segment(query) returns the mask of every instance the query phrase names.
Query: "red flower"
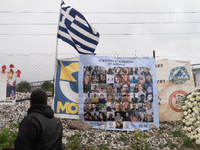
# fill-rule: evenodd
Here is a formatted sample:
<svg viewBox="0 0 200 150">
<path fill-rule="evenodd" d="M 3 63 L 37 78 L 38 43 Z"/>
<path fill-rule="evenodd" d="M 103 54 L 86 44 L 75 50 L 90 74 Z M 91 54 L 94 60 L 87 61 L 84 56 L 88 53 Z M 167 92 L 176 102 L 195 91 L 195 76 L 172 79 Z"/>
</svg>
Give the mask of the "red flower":
<svg viewBox="0 0 200 150">
<path fill-rule="evenodd" d="M 21 72 L 22 71 L 18 70 L 15 72 L 17 73 L 17 77 L 20 77 Z"/>
<path fill-rule="evenodd" d="M 9 68 L 10 66 L 10 72 L 13 72 L 13 69 L 11 69 L 15 67 L 14 66 L 13 64 L 10 64 Z"/>
<path fill-rule="evenodd" d="M 6 65 L 3 65 L 2 68 L 2 73 L 5 73 Z"/>
</svg>

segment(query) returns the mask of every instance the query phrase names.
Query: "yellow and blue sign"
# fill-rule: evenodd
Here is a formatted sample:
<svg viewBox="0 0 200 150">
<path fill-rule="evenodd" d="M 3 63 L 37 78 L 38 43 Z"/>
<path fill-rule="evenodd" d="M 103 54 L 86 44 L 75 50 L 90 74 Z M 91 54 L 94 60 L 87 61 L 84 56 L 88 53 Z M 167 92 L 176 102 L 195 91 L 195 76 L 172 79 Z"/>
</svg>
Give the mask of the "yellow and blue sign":
<svg viewBox="0 0 200 150">
<path fill-rule="evenodd" d="M 68 59 L 62 60 L 57 60 L 57 67 L 56 74 L 55 87 L 54 92 L 55 90 L 54 97 L 53 107 L 56 117 L 65 118 L 70 118 L 75 119 L 79 118 L 78 107 L 79 109 L 79 104 L 78 85 L 78 79 L 79 63 L 79 59 L 77 58 L 72 58 Z"/>
<path fill-rule="evenodd" d="M 188 72 L 185 67 L 181 66 L 177 66 L 179 67 L 174 67 L 170 72 L 169 81 L 176 85 L 184 84 L 187 80 L 190 80 L 190 74 L 189 76 Z"/>
</svg>

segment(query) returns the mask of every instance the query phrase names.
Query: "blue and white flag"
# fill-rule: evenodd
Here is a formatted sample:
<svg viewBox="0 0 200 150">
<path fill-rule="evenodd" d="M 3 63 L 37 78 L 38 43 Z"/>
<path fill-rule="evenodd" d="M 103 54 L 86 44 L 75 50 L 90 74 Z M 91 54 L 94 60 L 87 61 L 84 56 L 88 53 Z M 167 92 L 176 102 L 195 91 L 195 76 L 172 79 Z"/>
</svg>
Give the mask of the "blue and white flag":
<svg viewBox="0 0 200 150">
<path fill-rule="evenodd" d="M 67 59 L 57 60 L 57 67 L 55 80 L 54 85 L 55 83 L 54 94 L 53 106 L 54 112 L 56 117 L 63 118 L 79 119 L 78 107 L 79 103 L 78 95 L 78 78 L 79 62 L 79 58 L 69 58 Z"/>
<path fill-rule="evenodd" d="M 68 43 L 72 46 L 81 54 L 89 54 L 94 53 L 95 50 L 99 42 L 99 34 L 96 29 L 89 24 L 83 15 L 73 8 L 72 8 L 69 6 L 65 6 L 65 5 L 64 1 L 61 5 L 62 9 L 61 10 L 60 21 L 59 26 L 59 30 L 57 36 L 59 38 L 64 41 Z"/>
</svg>

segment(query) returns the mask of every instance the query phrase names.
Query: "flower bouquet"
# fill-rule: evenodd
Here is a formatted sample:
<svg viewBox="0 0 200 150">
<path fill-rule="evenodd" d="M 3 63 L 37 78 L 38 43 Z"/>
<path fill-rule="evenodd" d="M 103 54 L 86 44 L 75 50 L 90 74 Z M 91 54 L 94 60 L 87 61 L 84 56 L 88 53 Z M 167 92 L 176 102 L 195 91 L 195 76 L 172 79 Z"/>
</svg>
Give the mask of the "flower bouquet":
<svg viewBox="0 0 200 150">
<path fill-rule="evenodd" d="M 186 135 L 187 136 L 191 139 L 195 140 L 195 143 L 199 145 L 200 145 L 200 86 L 199 86 L 195 88 L 194 91 L 186 95 L 182 102 L 183 115 L 182 119 L 183 125 L 183 129 Z"/>
</svg>

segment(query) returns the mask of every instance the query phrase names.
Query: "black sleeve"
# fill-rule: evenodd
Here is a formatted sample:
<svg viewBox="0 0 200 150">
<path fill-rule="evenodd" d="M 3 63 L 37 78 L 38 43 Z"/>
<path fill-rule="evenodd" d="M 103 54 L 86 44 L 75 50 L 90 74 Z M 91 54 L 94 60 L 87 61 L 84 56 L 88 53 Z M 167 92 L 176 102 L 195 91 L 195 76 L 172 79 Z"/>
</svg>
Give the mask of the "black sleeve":
<svg viewBox="0 0 200 150">
<path fill-rule="evenodd" d="M 19 132 L 16 140 L 15 141 L 14 146 L 15 144 L 15 150 L 33 150 L 34 148 L 35 142 L 36 144 L 36 139 L 38 138 L 39 128 L 37 126 L 38 122 L 35 118 L 28 116 L 26 116 L 23 120 L 20 125 Z"/>
</svg>

